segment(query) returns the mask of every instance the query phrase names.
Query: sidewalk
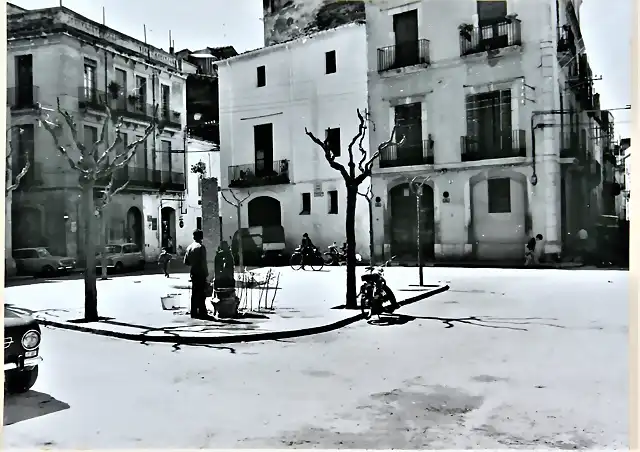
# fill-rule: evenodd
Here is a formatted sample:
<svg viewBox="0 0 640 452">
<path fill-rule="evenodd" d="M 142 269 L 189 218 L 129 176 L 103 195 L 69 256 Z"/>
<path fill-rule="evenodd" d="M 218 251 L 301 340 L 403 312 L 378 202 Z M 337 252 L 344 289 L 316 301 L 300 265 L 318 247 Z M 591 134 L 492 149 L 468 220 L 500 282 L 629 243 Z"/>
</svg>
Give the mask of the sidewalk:
<svg viewBox="0 0 640 452">
<path fill-rule="evenodd" d="M 277 291 L 275 279 L 267 289 L 238 289 L 244 316 L 238 319 L 202 320 L 191 319 L 188 313 L 190 298 L 188 274 L 176 274 L 169 278 L 158 275 L 142 275 L 126 276 L 98 282 L 98 310 L 102 319 L 98 322 L 85 323 L 77 321 L 83 317 L 84 289 L 83 280 L 49 280 L 41 284 L 17 286 L 5 289 L 5 303 L 19 311 L 32 315 L 44 325 L 143 342 L 161 342 L 183 344 L 213 344 L 281 339 L 330 331 L 360 320 L 360 310 L 331 309 L 344 303 L 345 271 L 340 266 L 316 272 L 310 270 L 296 272 L 289 268 L 272 268 L 274 274 L 281 274 Z M 416 283 L 413 271 L 409 282 L 406 269 L 387 269 L 386 275 L 389 286 L 393 289 L 399 302 L 408 304 L 448 290 L 446 284 L 435 284 L 430 287 L 410 287 Z M 179 310 L 163 310 L 160 299 L 168 294 L 175 294 Z M 263 268 L 253 272 L 257 281 L 264 280 L 269 269 Z M 358 277 L 364 270 L 357 268 Z"/>
</svg>

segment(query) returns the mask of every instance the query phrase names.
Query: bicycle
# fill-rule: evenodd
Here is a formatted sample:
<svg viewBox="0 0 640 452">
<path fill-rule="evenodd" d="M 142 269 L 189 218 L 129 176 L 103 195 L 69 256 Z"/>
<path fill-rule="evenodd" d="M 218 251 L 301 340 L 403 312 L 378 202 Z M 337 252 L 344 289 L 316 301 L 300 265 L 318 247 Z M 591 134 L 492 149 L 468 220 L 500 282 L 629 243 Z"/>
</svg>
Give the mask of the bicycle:
<svg viewBox="0 0 640 452">
<path fill-rule="evenodd" d="M 323 257 L 317 248 L 314 248 L 313 254 L 310 256 L 305 256 L 303 252 L 301 247 L 297 247 L 294 251 L 290 259 L 290 264 L 291 268 L 295 271 L 299 270 L 305 265 L 310 265 L 313 271 L 320 271 L 324 266 L 324 261 Z M 309 259 L 310 257 L 311 262 L 306 262 L 305 258 Z"/>
<path fill-rule="evenodd" d="M 395 255 L 379 267 L 369 266 L 364 269 L 368 272 L 361 276 L 363 283 L 360 289 L 359 297 L 361 310 L 365 319 L 369 319 L 375 314 L 379 318 L 381 314 L 386 313 L 390 314 L 400 307 L 393 292 L 388 286 L 384 277 L 384 269 L 395 257 Z M 388 302 L 388 306 L 383 305 Z"/>
</svg>

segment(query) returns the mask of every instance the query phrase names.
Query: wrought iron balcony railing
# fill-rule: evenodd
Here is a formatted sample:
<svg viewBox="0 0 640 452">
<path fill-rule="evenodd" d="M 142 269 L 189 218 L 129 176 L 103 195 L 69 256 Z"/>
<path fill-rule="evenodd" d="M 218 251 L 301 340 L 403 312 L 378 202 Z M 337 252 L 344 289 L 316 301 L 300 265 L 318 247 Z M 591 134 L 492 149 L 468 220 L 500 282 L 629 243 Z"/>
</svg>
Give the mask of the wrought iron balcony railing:
<svg viewBox="0 0 640 452">
<path fill-rule="evenodd" d="M 434 163 L 433 140 L 423 140 L 422 142 L 414 143 L 404 143 L 400 146 L 394 144 L 383 150 L 380 155 L 380 168 L 400 167 L 418 165 L 426 165 Z"/>
<path fill-rule="evenodd" d="M 116 170 L 114 179 L 115 189 L 128 181 L 127 188 L 146 188 L 155 190 L 176 191 L 181 191 L 185 190 L 185 175 L 183 171 L 175 171 L 156 170 L 140 167 L 124 167 Z M 109 183 L 110 178 L 105 178 L 97 182 L 98 184 L 104 186 Z"/>
<path fill-rule="evenodd" d="M 460 37 L 460 51 L 462 56 L 496 50 L 508 47 L 522 44 L 521 33 L 521 21 L 516 18 L 508 18 L 506 17 L 491 24 L 486 24 L 476 27 L 469 24 L 463 24 L 459 27 Z"/>
<path fill-rule="evenodd" d="M 417 65 L 430 65 L 429 40 L 421 39 L 416 41 L 404 42 L 394 45 L 378 49 L 378 72 L 382 72 L 399 68 Z"/>
<path fill-rule="evenodd" d="M 580 139 L 579 132 L 569 131 L 561 133 L 560 148 L 560 158 L 575 158 L 582 162 L 587 159 L 587 143 Z"/>
<path fill-rule="evenodd" d="M 526 157 L 526 134 L 524 130 L 515 130 L 505 133 L 497 133 L 488 137 L 469 135 L 461 137 L 461 161 L 473 161 L 517 157 Z"/>
<path fill-rule="evenodd" d="M 228 168 L 229 174 L 229 187 L 236 187 L 243 188 L 261 186 L 286 184 L 290 184 L 289 165 L 289 160 L 275 160 L 272 165 L 260 165 L 256 163 L 250 164 L 231 166 Z"/>
</svg>

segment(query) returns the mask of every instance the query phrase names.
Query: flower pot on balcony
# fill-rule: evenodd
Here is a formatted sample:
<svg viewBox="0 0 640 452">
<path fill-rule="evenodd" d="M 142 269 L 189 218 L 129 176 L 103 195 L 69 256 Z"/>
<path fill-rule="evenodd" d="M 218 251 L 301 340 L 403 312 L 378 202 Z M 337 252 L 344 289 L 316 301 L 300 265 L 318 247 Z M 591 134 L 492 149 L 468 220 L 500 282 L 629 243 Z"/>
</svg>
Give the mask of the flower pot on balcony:
<svg viewBox="0 0 640 452">
<path fill-rule="evenodd" d="M 138 97 L 134 95 L 129 95 L 128 97 L 128 101 L 130 105 L 135 105 L 138 99 Z"/>
<path fill-rule="evenodd" d="M 462 24 L 459 26 L 459 30 L 460 36 L 464 37 L 466 40 L 470 41 L 471 39 L 471 34 L 474 28 L 472 24 L 468 24 L 464 23 L 466 24 Z"/>
<path fill-rule="evenodd" d="M 505 21 L 509 24 L 513 23 L 517 18 L 517 14 L 510 14 L 505 16 Z"/>
<path fill-rule="evenodd" d="M 112 98 L 112 99 L 116 99 L 119 97 L 120 93 L 121 87 L 117 82 L 113 81 L 111 81 L 108 86 L 108 90 Z"/>
</svg>

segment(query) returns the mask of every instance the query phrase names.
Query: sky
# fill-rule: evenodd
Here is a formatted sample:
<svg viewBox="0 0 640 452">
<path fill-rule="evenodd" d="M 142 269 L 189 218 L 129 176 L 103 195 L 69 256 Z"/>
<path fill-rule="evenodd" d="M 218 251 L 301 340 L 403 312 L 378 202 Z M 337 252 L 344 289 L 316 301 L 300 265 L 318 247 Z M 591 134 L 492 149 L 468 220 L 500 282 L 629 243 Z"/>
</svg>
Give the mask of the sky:
<svg viewBox="0 0 640 452">
<path fill-rule="evenodd" d="M 103 0 L 96 2 L 84 0 L 62 0 L 63 5 L 93 20 L 101 22 L 104 8 L 107 25 L 137 39 L 144 40 L 144 24 L 147 29 L 147 43 L 167 50 L 169 46 L 169 30 L 175 43 L 176 51 L 186 48 L 194 50 L 210 46 L 232 45 L 240 52 L 261 47 L 263 43 L 262 2 L 258 0 L 182 0 L 173 3 L 168 0 L 156 2 L 148 0 Z M 604 79 L 595 83 L 595 90 L 601 94 L 601 108 L 623 108 L 631 103 L 631 53 L 633 0 L 584 0 L 580 12 L 581 27 L 592 70 Z M 616 137 L 630 137 L 630 111 L 614 111 L 616 126 Z M 61 0 L 12 0 L 15 5 L 30 9 L 58 6 Z"/>
</svg>

